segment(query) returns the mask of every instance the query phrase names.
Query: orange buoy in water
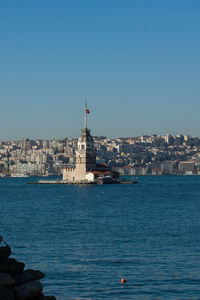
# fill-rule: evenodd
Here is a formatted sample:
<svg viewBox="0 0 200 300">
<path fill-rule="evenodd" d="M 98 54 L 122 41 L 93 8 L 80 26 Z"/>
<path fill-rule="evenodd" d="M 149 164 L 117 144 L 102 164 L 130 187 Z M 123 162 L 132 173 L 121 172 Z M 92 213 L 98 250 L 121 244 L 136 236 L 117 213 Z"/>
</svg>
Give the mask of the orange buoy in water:
<svg viewBox="0 0 200 300">
<path fill-rule="evenodd" d="M 121 281 L 122 284 L 127 282 L 128 281 L 124 278 L 122 278 Z"/>
</svg>

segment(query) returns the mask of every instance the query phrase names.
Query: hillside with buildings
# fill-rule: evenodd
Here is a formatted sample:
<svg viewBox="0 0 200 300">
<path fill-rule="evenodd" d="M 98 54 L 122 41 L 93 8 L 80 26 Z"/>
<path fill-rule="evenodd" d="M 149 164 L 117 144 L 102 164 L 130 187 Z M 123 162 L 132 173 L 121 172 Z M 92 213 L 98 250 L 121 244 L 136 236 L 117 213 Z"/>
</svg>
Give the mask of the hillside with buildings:
<svg viewBox="0 0 200 300">
<path fill-rule="evenodd" d="M 177 174 L 200 174 L 200 139 L 197 137 L 192 137 L 188 135 L 177 135 L 175 136 L 167 134 L 162 136 L 158 135 L 109 139 L 103 136 L 97 136 L 93 137 L 97 158 L 97 162 L 106 163 L 114 169 L 125 175 L 154 175 Z M 23 139 L 19 141 L 0 141 L 0 176 L 38 176 L 61 175 L 64 168 L 75 166 L 75 155 L 77 148 L 78 139 L 70 139 L 66 138 L 61 140 L 35 140 Z"/>
</svg>

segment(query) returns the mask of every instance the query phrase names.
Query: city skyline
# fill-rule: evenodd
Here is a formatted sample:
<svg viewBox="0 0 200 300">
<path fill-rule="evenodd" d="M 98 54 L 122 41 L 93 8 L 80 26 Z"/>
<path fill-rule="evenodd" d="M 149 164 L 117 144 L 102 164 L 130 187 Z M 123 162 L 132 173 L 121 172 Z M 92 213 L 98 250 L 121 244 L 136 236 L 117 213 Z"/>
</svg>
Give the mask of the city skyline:
<svg viewBox="0 0 200 300">
<path fill-rule="evenodd" d="M 13 176 L 11 177 L 32 176 L 36 176 L 63 175 L 65 179 L 70 181 L 85 180 L 86 173 L 86 169 L 90 170 L 90 168 L 97 173 L 90 174 L 88 180 L 93 181 L 99 173 L 98 172 L 115 170 L 120 173 L 125 175 L 164 175 L 168 174 L 179 175 L 192 175 L 196 174 L 200 175 L 200 138 L 185 135 L 173 136 L 169 135 L 161 136 L 154 135 L 129 138 L 106 139 L 105 137 L 91 137 L 89 130 L 85 127 L 81 132 L 79 139 L 51 140 L 33 140 L 23 139 L 19 141 L 0 142 L 0 177 Z M 85 151 L 89 151 L 88 156 Z M 85 160 L 89 157 L 89 161 Z"/>
<path fill-rule="evenodd" d="M 181 133 L 175 134 L 168 133 L 164 134 L 153 133 L 151 134 L 145 134 L 134 136 L 115 136 L 111 137 L 104 135 L 92 135 L 91 133 L 91 136 L 97 139 L 105 140 L 109 141 L 114 140 L 135 140 L 145 138 L 143 139 L 150 138 L 163 138 L 161 139 L 175 138 L 200 139 L 200 136 L 196 136 L 185 133 Z M 65 137 L 57 138 L 37 138 L 23 137 L 19 139 L 1 140 L 0 139 L 0 144 L 12 143 L 14 144 L 20 142 L 25 142 L 29 141 L 32 142 L 47 141 L 51 142 L 56 141 L 60 142 L 67 141 L 77 141 L 79 137 L 79 136 L 70 137 L 66 136 Z M 91 132 L 90 128 L 88 128 L 90 133 Z M 80 131 L 84 130 L 82 128 Z"/>
<path fill-rule="evenodd" d="M 101 135 L 90 135 L 96 138 L 103 138 L 106 140 L 129 139 L 135 139 L 145 137 L 157 137 L 166 138 L 167 136 L 172 137 L 181 137 L 196 138 L 200 138 L 200 136 L 196 136 L 186 133 L 181 133 L 173 134 L 169 133 L 161 134 L 155 132 L 150 134 L 145 134 L 134 136 L 108 136 L 103 134 Z M 55 141 L 74 140 L 78 140 L 79 136 L 72 136 L 74 137 L 64 136 L 66 137 L 45 138 L 41 137 L 35 138 L 27 137 L 23 137 L 16 139 L 4 140 L 0 140 L 0 143 L 13 143 L 21 141 Z M 91 131 L 89 127 L 89 131 Z"/>
<path fill-rule="evenodd" d="M 199 17 L 200 1 L 170 1 L 164 2 L 156 1 L 105 1 L 97 2 L 91 1 L 78 2 L 61 1 L 52 1 L 7 2 L 1 3 L 0 18 L 1 45 L 0 54 L 1 71 L 0 76 L 0 101 L 1 105 L 0 132 L 0 141 L 18 140 L 22 138 L 39 139 L 53 139 L 78 137 L 83 124 L 83 109 L 85 95 L 90 111 L 88 125 L 93 135 L 110 137 L 150 135 L 154 133 L 162 135 L 169 133 L 173 135 L 184 133 L 194 136 L 200 136 L 199 124 L 200 94 L 199 83 L 200 71 L 200 43 L 199 34 L 200 22 Z"/>
</svg>

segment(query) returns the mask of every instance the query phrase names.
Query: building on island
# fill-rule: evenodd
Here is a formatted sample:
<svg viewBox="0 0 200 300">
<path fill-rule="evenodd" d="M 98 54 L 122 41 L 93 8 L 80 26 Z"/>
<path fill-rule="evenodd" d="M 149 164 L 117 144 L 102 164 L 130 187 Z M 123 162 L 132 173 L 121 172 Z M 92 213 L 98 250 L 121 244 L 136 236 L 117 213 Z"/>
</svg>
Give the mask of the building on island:
<svg viewBox="0 0 200 300">
<path fill-rule="evenodd" d="M 104 178 L 113 183 L 119 177 L 119 173 L 115 171 L 112 171 L 110 167 L 106 164 L 98 164 L 96 161 L 96 150 L 94 146 L 94 142 L 89 130 L 87 127 L 87 115 L 90 113 L 85 104 L 85 113 L 84 111 L 85 124 L 84 128 L 80 137 L 78 140 L 78 148 L 76 151 L 76 163 L 75 167 L 65 167 L 63 170 L 63 181 L 71 183 L 97 183 L 100 179 Z"/>
</svg>

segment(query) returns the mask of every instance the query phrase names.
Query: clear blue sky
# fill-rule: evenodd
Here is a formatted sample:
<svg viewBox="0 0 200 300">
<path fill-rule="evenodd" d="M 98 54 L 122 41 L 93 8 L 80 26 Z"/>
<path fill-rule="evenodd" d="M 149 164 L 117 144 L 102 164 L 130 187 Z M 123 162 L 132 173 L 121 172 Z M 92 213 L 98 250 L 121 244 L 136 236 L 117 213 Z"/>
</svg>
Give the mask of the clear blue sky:
<svg viewBox="0 0 200 300">
<path fill-rule="evenodd" d="M 0 2 L 0 139 L 5 140 L 26 138 L 49 138 L 78 137 L 83 123 L 82 116 L 85 95 L 91 112 L 88 123 L 93 135 L 105 135 L 109 137 L 132 136 L 155 133 L 160 134 L 170 133 L 174 134 L 183 133 L 200 136 L 200 1 L 188 0 L 98 0 L 28 0 L 9 0 Z"/>
</svg>

